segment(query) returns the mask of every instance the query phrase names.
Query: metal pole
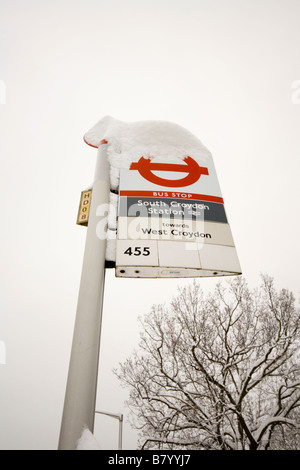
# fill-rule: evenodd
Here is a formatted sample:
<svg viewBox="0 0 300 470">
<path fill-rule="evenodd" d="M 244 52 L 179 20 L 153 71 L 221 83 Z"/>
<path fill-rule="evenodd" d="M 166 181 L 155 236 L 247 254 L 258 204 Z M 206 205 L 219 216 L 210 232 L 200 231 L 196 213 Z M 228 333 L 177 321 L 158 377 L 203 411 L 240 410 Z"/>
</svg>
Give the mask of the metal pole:
<svg viewBox="0 0 300 470">
<path fill-rule="evenodd" d="M 95 413 L 106 415 L 114 418 L 119 420 L 119 426 L 118 445 L 118 450 L 122 450 L 122 437 L 123 419 L 123 414 L 115 414 L 107 412 L 99 411 L 95 411 Z"/>
<path fill-rule="evenodd" d="M 101 145 L 98 150 L 97 157 L 97 162 L 93 187 L 82 270 L 70 361 L 58 449 L 63 450 L 75 450 L 77 442 L 81 435 L 84 426 L 87 426 L 92 433 L 94 429 L 95 408 L 97 385 L 99 355 L 105 275 L 106 229 L 105 221 L 109 200 L 110 183 L 109 176 L 109 166 L 106 154 L 107 145 Z"/>
<path fill-rule="evenodd" d="M 120 414 L 119 423 L 119 435 L 118 446 L 118 450 L 122 450 L 122 434 L 123 418 L 123 414 Z"/>
</svg>

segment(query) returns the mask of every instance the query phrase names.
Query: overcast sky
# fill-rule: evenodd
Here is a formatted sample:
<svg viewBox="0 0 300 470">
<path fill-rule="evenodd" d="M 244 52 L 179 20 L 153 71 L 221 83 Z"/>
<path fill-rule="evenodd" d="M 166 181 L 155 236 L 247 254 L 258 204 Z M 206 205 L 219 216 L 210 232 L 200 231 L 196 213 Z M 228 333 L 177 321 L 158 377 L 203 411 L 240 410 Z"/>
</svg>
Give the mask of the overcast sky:
<svg viewBox="0 0 300 470">
<path fill-rule="evenodd" d="M 299 245 L 300 67 L 300 0 L 294 0 L 50 0 L 0 0 L 0 171 L 1 213 L 0 274 L 1 278 L 0 351 L 6 351 L 6 364 L 0 364 L 0 449 L 57 449 L 74 324 L 86 229 L 75 224 L 81 191 L 89 187 L 93 179 L 97 151 L 83 143 L 83 134 L 105 115 L 128 122 L 152 119 L 175 122 L 195 134 L 212 153 L 243 273 L 252 287 L 258 285 L 261 271 L 274 276 L 277 286 L 291 289 L 299 297 Z M 191 282 L 186 280 L 148 280 L 116 279 L 112 269 L 107 273 L 106 282 L 97 403 L 97 410 L 124 413 L 124 448 L 135 449 L 136 435 L 127 424 L 128 410 L 124 404 L 127 394 L 110 371 L 129 356 L 138 339 L 137 317 L 148 312 L 153 303 L 168 302 L 176 292 L 176 287 Z M 117 421 L 96 416 L 95 436 L 103 448 L 117 448 Z M 207 292 L 215 286 L 216 279 L 201 279 L 201 287 Z"/>
</svg>

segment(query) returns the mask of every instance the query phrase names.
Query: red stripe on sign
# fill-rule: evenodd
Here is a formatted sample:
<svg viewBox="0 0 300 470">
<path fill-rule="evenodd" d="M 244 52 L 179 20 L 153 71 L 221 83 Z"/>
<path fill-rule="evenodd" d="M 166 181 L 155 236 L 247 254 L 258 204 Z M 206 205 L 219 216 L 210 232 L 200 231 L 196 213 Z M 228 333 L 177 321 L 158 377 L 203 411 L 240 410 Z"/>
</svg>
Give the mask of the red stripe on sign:
<svg viewBox="0 0 300 470">
<path fill-rule="evenodd" d="M 224 201 L 222 197 L 201 194 L 189 193 L 176 192 L 160 191 L 146 191 L 124 190 L 120 190 L 120 196 L 135 197 L 149 197 L 166 198 L 170 198 L 192 200 L 196 200 L 207 201 L 211 202 L 224 203 Z"/>
<path fill-rule="evenodd" d="M 84 142 L 88 145 L 94 148 L 98 148 L 100 145 L 107 144 L 108 142 L 107 140 L 103 139 L 99 142 L 98 146 L 96 146 L 92 144 L 91 144 L 88 142 L 87 141 L 84 136 L 83 138 Z"/>
</svg>

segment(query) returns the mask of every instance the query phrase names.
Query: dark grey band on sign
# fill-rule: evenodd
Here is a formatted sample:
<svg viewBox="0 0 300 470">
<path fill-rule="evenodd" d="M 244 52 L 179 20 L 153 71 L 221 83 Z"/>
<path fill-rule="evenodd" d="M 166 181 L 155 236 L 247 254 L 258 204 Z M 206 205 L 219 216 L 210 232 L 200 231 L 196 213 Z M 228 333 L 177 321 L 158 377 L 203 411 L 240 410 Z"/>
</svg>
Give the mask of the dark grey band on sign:
<svg viewBox="0 0 300 470">
<path fill-rule="evenodd" d="M 185 219 L 199 221 L 210 221 L 223 223 L 227 223 L 227 219 L 223 203 L 219 203 L 196 200 L 174 199 L 170 198 L 132 197 L 120 197 L 119 210 L 119 216 L 132 217 L 158 217 L 180 219 Z"/>
</svg>

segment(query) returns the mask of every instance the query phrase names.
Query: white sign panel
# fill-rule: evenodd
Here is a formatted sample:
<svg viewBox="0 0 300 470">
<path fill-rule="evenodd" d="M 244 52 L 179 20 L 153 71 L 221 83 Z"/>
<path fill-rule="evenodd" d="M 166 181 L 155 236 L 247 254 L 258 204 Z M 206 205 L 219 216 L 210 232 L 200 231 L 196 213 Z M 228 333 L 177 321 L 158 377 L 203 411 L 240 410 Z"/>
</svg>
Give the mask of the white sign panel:
<svg viewBox="0 0 300 470">
<path fill-rule="evenodd" d="M 212 158 L 207 158 L 201 166 L 194 158 L 187 157 L 183 160 L 178 159 L 178 163 L 162 162 L 156 159 L 142 157 L 137 161 L 132 163 L 129 170 L 121 170 L 120 177 L 118 222 L 116 256 L 116 275 L 126 277 L 189 277 L 216 276 L 240 274 L 241 270 L 235 248 Z"/>
</svg>

